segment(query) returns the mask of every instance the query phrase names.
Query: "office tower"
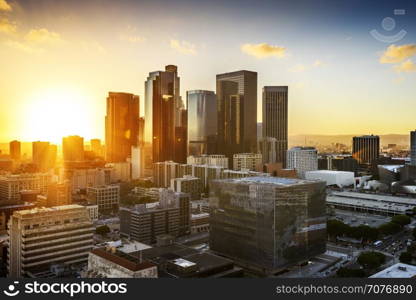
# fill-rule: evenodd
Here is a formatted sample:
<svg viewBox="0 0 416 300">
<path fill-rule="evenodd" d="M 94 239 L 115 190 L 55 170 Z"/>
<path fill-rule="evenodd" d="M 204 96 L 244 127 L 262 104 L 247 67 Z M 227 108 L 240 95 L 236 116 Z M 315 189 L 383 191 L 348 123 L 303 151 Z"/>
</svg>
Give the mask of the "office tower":
<svg viewBox="0 0 416 300">
<path fill-rule="evenodd" d="M 90 142 L 91 147 L 91 151 L 97 156 L 105 156 L 102 154 L 104 154 L 103 150 L 103 146 L 100 139 L 91 139 Z"/>
<path fill-rule="evenodd" d="M 236 153 L 243 153 L 256 152 L 257 144 L 257 73 L 243 70 L 234 72 L 216 75 L 216 82 L 217 106 L 218 137 L 219 153 L 228 155 L 231 164 L 232 156 Z"/>
<path fill-rule="evenodd" d="M 129 158 L 130 162 L 116 162 L 104 164 L 106 168 L 110 168 L 112 169 L 111 176 L 111 181 L 114 182 L 127 182 L 131 181 L 131 172 L 132 168 L 131 163 L 131 158 Z"/>
<path fill-rule="evenodd" d="M 177 119 L 179 115 L 178 111 L 181 107 L 181 100 L 179 95 L 180 91 L 180 79 L 177 74 L 177 67 L 172 65 L 165 66 L 165 71 L 157 71 L 149 73 L 145 85 L 145 144 L 152 145 L 151 161 L 155 163 L 163 161 L 175 160 L 175 149 L 176 127 L 180 126 L 180 120 Z"/>
<path fill-rule="evenodd" d="M 192 90 L 187 92 L 188 128 L 188 155 L 198 156 L 204 154 L 216 154 L 216 145 L 215 141 L 217 136 L 217 111 L 216 96 L 213 91 L 199 90 Z"/>
<path fill-rule="evenodd" d="M 22 191 L 36 191 L 38 194 L 41 193 L 45 194 L 47 192 L 49 183 L 51 179 L 51 175 L 47 173 L 28 173 L 26 174 L 17 174 L 0 176 L 0 202 L 5 203 L 16 203 L 20 201 Z"/>
<path fill-rule="evenodd" d="M 22 277 L 33 277 L 42 272 L 49 271 L 50 266 L 54 264 L 64 264 L 69 265 L 87 262 L 89 252 L 93 246 L 93 236 L 94 228 L 90 219 L 86 208 L 78 205 L 68 205 L 48 208 L 38 208 L 29 210 L 15 211 L 11 217 L 8 224 L 9 241 L 8 256 L 8 265 L 9 277 L 19 278 Z"/>
<path fill-rule="evenodd" d="M 70 186 L 69 181 L 66 181 L 61 183 L 52 183 L 48 185 L 46 194 L 40 195 L 37 196 L 37 206 L 42 207 L 52 207 L 57 206 L 68 205 L 72 204 L 72 195 Z"/>
<path fill-rule="evenodd" d="M 154 179 L 154 184 L 158 187 L 169 187 L 171 183 L 171 179 L 181 177 L 180 175 L 179 177 L 179 168 L 180 164 L 177 163 L 172 161 L 168 161 L 164 162 L 160 162 L 154 163 L 154 169 L 153 173 Z"/>
<path fill-rule="evenodd" d="M 276 162 L 281 162 L 284 166 L 286 163 L 286 155 L 288 147 L 288 86 L 265 86 L 263 89 L 262 99 L 263 119 L 262 129 L 263 133 L 263 138 L 270 137 L 277 139 L 276 150 Z"/>
<path fill-rule="evenodd" d="M 173 191 L 178 192 L 190 194 L 191 200 L 198 200 L 201 198 L 201 194 L 203 191 L 201 180 L 199 178 L 191 176 L 192 175 L 185 175 L 184 177 L 180 178 L 172 178 L 171 181 L 171 185 L 170 187 Z"/>
<path fill-rule="evenodd" d="M 269 164 L 276 163 L 277 161 L 277 153 L 278 143 L 276 138 L 270 137 L 259 138 L 259 143 L 258 147 L 259 151 L 262 155 L 262 163 L 265 164 Z"/>
<path fill-rule="evenodd" d="M 139 118 L 138 137 L 138 142 L 140 147 L 143 147 L 145 142 L 144 137 L 145 123 L 145 119 L 142 117 Z"/>
<path fill-rule="evenodd" d="M 262 161 L 262 154 L 258 153 L 240 153 L 238 154 L 234 154 L 233 159 L 233 169 L 236 170 L 247 170 L 256 171 L 260 169 L 261 169 Z"/>
<path fill-rule="evenodd" d="M 139 96 L 128 93 L 110 92 L 107 98 L 107 114 L 105 118 L 106 142 L 106 161 L 111 162 L 125 162 L 131 155 L 131 146 L 138 146 L 139 108 Z"/>
<path fill-rule="evenodd" d="M 191 156 L 193 155 L 187 157 L 187 164 L 192 165 L 196 164 L 197 165 L 206 165 L 204 164 L 211 166 L 220 166 L 226 169 L 228 168 L 228 159 L 229 158 L 224 155 L 214 154 L 210 154 L 212 155 Z"/>
<path fill-rule="evenodd" d="M 48 142 L 36 141 L 37 142 L 32 142 L 32 160 L 34 164 L 35 164 L 38 170 L 39 171 L 44 172 L 42 171 L 47 171 L 53 168 L 55 164 L 56 160 L 57 151 L 57 147 L 56 145 L 52 145 Z"/>
<path fill-rule="evenodd" d="M 357 160 L 359 164 L 367 164 L 367 165 L 371 164 L 374 160 L 379 158 L 380 144 L 380 140 L 379 136 L 369 135 L 364 135 L 366 136 L 353 137 L 352 156 Z"/>
<path fill-rule="evenodd" d="M 299 178 L 304 178 L 306 171 L 313 171 L 318 170 L 318 157 L 317 150 L 313 147 L 294 147 L 287 151 L 287 163 L 286 165 L 288 169 L 295 169 L 297 173 Z"/>
<path fill-rule="evenodd" d="M 187 151 L 187 110 L 183 108 L 179 108 L 179 114 L 180 118 L 179 123 L 175 128 L 175 136 L 174 161 L 181 163 L 186 163 Z"/>
<path fill-rule="evenodd" d="M 144 148 L 139 146 L 135 147 L 133 146 L 131 151 L 132 155 L 131 160 L 131 179 L 133 179 L 134 180 L 144 176 Z"/>
<path fill-rule="evenodd" d="M 416 166 L 416 130 L 410 132 L 410 139 L 411 157 L 411 165 Z"/>
<path fill-rule="evenodd" d="M 210 250 L 233 259 L 236 263 L 240 263 L 253 271 L 263 274 L 273 274 L 287 265 L 302 262 L 326 251 L 326 225 L 325 182 L 273 177 L 249 177 L 239 179 L 217 180 L 212 182 L 210 192 Z"/>
<path fill-rule="evenodd" d="M 14 160 L 20 160 L 21 156 L 21 145 L 20 141 L 14 140 L 9 143 L 9 150 L 10 158 Z"/>
<path fill-rule="evenodd" d="M 98 205 L 98 210 L 100 214 L 103 213 L 114 212 L 118 211 L 120 199 L 120 185 L 105 185 L 107 186 L 89 187 L 87 189 L 87 199 L 89 204 Z"/>
<path fill-rule="evenodd" d="M 68 136 L 63 138 L 62 143 L 63 159 L 64 161 L 73 162 L 79 162 L 84 161 L 84 140 L 82 137 L 78 136 Z"/>
</svg>

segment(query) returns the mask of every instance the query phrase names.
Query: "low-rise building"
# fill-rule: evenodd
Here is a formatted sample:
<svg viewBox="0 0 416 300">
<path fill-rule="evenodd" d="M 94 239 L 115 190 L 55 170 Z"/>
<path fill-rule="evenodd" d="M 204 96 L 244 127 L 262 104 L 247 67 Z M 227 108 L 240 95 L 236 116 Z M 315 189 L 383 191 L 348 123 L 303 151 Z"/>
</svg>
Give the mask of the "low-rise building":
<svg viewBox="0 0 416 300">
<path fill-rule="evenodd" d="M 120 198 L 120 185 L 106 185 L 108 186 L 91 187 L 87 188 L 87 197 L 88 203 L 98 205 L 99 213 L 104 213 L 112 211 L 117 211 L 119 206 Z"/>
<path fill-rule="evenodd" d="M 262 154 L 260 153 L 239 153 L 233 155 L 233 169 L 238 171 L 239 170 L 243 170 L 258 171 L 261 169 L 262 165 Z"/>
<path fill-rule="evenodd" d="M 416 278 L 416 266 L 411 265 L 402 263 L 397 263 L 393 265 L 369 277 L 372 278 Z"/>
<path fill-rule="evenodd" d="M 188 175 L 183 176 L 185 177 L 179 178 L 171 179 L 171 189 L 176 192 L 188 193 L 191 197 L 191 200 L 196 200 L 200 199 L 202 191 L 202 186 L 201 181 L 199 178 Z"/>
</svg>

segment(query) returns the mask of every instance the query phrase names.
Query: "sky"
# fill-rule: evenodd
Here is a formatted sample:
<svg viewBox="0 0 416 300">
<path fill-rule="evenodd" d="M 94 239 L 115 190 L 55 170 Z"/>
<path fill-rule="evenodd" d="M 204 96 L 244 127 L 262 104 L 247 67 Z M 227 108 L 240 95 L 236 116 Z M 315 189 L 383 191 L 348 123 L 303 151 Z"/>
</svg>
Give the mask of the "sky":
<svg viewBox="0 0 416 300">
<path fill-rule="evenodd" d="M 405 134 L 416 128 L 416 3 L 412 1 L 300 0 L 282 1 L 203 1 L 155 0 L 151 1 L 103 0 L 66 1 L 62 0 L 0 0 L 0 143 L 16 139 L 25 141 L 44 140 L 59 142 L 62 136 L 76 134 L 87 138 L 103 138 L 106 96 L 109 91 L 130 92 L 144 98 L 144 82 L 149 72 L 163 69 L 166 64 L 177 64 L 181 83 L 181 95 L 185 101 L 186 90 L 197 89 L 215 90 L 215 74 L 245 69 L 258 72 L 258 121 L 261 121 L 261 87 L 268 85 L 289 85 L 289 134 Z M 144 113 L 143 100 L 140 113 Z"/>
</svg>

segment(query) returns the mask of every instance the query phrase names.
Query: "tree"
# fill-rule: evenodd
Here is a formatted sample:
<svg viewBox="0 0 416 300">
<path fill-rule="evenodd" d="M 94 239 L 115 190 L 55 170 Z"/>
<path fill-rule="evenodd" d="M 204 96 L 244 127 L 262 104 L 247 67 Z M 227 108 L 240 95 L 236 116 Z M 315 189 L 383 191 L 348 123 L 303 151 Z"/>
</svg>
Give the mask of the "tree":
<svg viewBox="0 0 416 300">
<path fill-rule="evenodd" d="M 409 264 L 412 262 L 412 254 L 409 252 L 402 252 L 399 258 L 400 262 L 404 263 Z"/>
<path fill-rule="evenodd" d="M 410 224 L 411 220 L 411 218 L 409 216 L 405 215 L 396 215 L 391 218 L 391 222 L 396 223 L 403 227 L 404 226 Z"/>
<path fill-rule="evenodd" d="M 345 235 L 350 233 L 350 226 L 347 225 L 340 221 L 336 220 L 328 220 L 327 223 L 327 232 L 329 236 L 336 237 Z"/>
<path fill-rule="evenodd" d="M 367 277 L 366 273 L 364 270 L 360 269 L 356 269 L 342 268 L 338 269 L 337 273 L 336 273 L 338 277 Z"/>
<path fill-rule="evenodd" d="M 349 235 L 354 238 L 358 239 L 362 238 L 365 241 L 372 241 L 377 240 L 377 239 L 379 235 L 379 231 L 377 228 L 373 228 L 367 225 L 361 225 L 357 227 L 352 227 L 351 226 Z"/>
<path fill-rule="evenodd" d="M 415 240 L 416 238 L 416 228 L 414 228 L 413 231 L 413 236 Z"/>
<path fill-rule="evenodd" d="M 400 232 L 402 228 L 401 227 L 399 224 L 392 222 L 388 222 L 384 224 L 383 224 L 378 227 L 379 232 L 385 235 L 389 235 L 394 234 Z"/>
<path fill-rule="evenodd" d="M 362 252 L 359 256 L 357 260 L 359 264 L 368 269 L 375 269 L 382 265 L 385 261 L 385 255 L 379 252 L 372 251 L 368 251 L 366 252 Z"/>
<path fill-rule="evenodd" d="M 110 228 L 106 225 L 102 225 L 104 226 L 98 226 L 96 229 L 96 233 L 101 235 L 105 235 L 111 232 Z"/>
</svg>

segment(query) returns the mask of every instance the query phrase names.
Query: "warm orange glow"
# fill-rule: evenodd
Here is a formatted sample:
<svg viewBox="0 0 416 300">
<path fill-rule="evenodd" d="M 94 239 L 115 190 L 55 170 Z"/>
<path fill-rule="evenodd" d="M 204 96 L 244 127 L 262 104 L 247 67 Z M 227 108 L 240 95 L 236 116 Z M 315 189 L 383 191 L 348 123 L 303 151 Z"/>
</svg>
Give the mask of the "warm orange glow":
<svg viewBox="0 0 416 300">
<path fill-rule="evenodd" d="M 40 92 L 34 94 L 28 105 L 25 109 L 23 126 L 24 140 L 43 140 L 60 143 L 63 136 L 77 134 L 86 137 L 93 137 L 97 127 L 102 126 L 102 124 L 92 124 L 90 115 L 94 114 L 88 95 L 77 89 L 57 87 L 39 91 Z"/>
</svg>

